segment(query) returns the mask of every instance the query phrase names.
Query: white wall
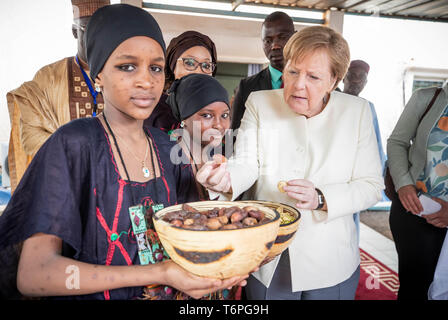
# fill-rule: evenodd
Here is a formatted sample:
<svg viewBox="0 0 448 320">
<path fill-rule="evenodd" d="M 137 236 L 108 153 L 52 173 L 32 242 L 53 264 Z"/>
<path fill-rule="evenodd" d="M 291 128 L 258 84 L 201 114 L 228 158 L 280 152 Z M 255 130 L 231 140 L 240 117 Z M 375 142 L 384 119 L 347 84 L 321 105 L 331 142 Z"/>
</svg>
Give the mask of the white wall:
<svg viewBox="0 0 448 320">
<path fill-rule="evenodd" d="M 0 39 L 1 43 L 0 56 L 0 142 L 5 142 L 9 140 L 10 129 L 9 114 L 7 109 L 6 96 L 7 92 L 18 87 L 25 81 L 31 80 L 38 69 L 45 65 L 76 53 L 76 42 L 72 35 L 71 26 L 73 18 L 71 0 L 0 0 Z"/>
<path fill-rule="evenodd" d="M 187 30 L 194 30 L 208 35 L 216 45 L 218 58 L 219 61 L 229 62 L 250 63 L 257 63 L 262 64 L 268 62 L 262 49 L 261 34 L 262 20 L 258 20 L 253 19 L 248 21 L 232 19 L 228 17 L 199 17 L 192 15 L 176 14 L 160 12 L 153 12 L 150 10 L 162 29 L 167 46 L 172 38 L 177 36 Z"/>
<path fill-rule="evenodd" d="M 369 63 L 370 67 L 367 86 L 360 95 L 374 103 L 378 115 L 380 128 L 382 134 L 383 146 L 386 147 L 386 141 L 394 127 L 404 107 L 403 98 L 403 91 L 404 71 L 409 67 L 418 67 L 444 69 L 448 69 L 448 23 L 419 21 L 398 19 L 358 16 L 346 14 L 344 18 L 344 36 L 350 44 L 352 59 L 361 59 Z M 404 100 L 409 100 L 409 94 Z"/>
</svg>

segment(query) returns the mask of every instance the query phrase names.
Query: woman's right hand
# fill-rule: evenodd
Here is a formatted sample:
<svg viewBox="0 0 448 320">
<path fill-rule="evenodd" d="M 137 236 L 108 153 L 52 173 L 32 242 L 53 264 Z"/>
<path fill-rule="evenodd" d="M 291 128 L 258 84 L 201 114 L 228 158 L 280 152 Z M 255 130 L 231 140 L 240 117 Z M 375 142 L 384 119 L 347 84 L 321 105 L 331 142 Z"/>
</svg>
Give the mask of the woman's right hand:
<svg viewBox="0 0 448 320">
<path fill-rule="evenodd" d="M 219 164 L 215 161 L 207 161 L 196 174 L 196 180 L 202 185 L 206 188 L 213 191 L 221 193 L 227 193 L 231 192 L 231 180 L 229 172 L 226 171 L 227 166 L 227 162 Z"/>
<path fill-rule="evenodd" d="M 228 288 L 228 289 L 236 285 L 245 286 L 247 282 L 246 281 L 249 275 L 232 277 L 224 280 L 201 277 L 195 275 L 187 271 L 171 260 L 163 261 L 164 278 L 162 283 L 177 289 L 196 299 L 199 299 L 208 294 L 214 292 Z"/>
<path fill-rule="evenodd" d="M 423 208 L 419 199 L 418 199 L 416 186 L 412 185 L 408 185 L 401 187 L 398 191 L 398 195 L 401 202 L 404 208 L 408 211 L 414 214 L 418 214 L 423 211 Z"/>
</svg>

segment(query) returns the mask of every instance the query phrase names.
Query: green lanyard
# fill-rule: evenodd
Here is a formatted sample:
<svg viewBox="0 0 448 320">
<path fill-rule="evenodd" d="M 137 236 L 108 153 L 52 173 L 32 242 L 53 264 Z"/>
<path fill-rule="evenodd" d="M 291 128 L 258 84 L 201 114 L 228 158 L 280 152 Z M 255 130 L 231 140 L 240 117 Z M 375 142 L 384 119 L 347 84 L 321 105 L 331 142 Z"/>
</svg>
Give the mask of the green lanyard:
<svg viewBox="0 0 448 320">
<path fill-rule="evenodd" d="M 146 220 L 145 217 L 147 209 L 141 204 L 129 208 L 129 213 L 132 225 L 133 232 L 136 238 L 138 247 L 138 253 L 141 265 L 145 265 L 151 263 L 153 264 L 157 262 L 154 256 L 154 251 L 162 249 L 157 242 L 151 245 L 148 241 Z M 163 209 L 163 204 L 158 204 L 151 206 L 154 214 L 159 210 Z"/>
</svg>

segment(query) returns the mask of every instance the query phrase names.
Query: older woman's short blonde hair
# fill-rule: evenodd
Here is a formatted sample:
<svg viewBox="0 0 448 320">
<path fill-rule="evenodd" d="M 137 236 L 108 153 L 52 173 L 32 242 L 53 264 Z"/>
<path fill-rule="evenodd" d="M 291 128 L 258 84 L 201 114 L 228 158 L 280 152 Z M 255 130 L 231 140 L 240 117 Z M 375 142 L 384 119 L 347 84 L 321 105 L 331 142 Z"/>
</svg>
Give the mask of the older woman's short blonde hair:
<svg viewBox="0 0 448 320">
<path fill-rule="evenodd" d="M 335 89 L 340 81 L 344 78 L 350 63 L 350 50 L 347 42 L 339 33 L 328 27 L 322 26 L 310 26 L 312 27 L 307 27 L 295 33 L 289 40 L 285 46 L 283 52 L 286 64 L 290 60 L 293 62 L 299 61 L 308 55 L 313 53 L 318 50 L 325 49 L 330 57 L 330 66 L 332 74 L 337 80 L 333 89 Z"/>
</svg>

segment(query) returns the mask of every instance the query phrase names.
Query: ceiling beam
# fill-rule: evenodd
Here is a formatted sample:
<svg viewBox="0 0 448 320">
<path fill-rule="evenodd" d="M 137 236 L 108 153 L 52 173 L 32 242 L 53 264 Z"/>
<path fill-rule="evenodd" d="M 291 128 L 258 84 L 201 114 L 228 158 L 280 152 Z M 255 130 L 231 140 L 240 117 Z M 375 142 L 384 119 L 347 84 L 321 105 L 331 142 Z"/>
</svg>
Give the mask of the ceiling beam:
<svg viewBox="0 0 448 320">
<path fill-rule="evenodd" d="M 142 8 L 142 2 L 144 1 L 140 0 L 121 0 L 122 5 L 123 4 L 127 4 L 132 5 L 137 7 Z"/>
<path fill-rule="evenodd" d="M 182 6 L 172 5 L 159 4 L 148 2 L 143 1 L 143 8 L 150 9 L 154 9 L 170 11 L 175 11 L 187 13 L 191 13 L 204 14 L 226 16 L 231 17 L 246 18 L 250 18 L 264 20 L 267 15 L 263 14 L 244 12 L 213 9 Z M 321 25 L 325 23 L 325 19 L 317 19 L 301 17 L 291 17 L 292 21 L 296 23 L 317 24 Z"/>
<path fill-rule="evenodd" d="M 237 1 L 233 1 L 232 4 L 232 11 L 234 11 L 243 3 L 244 3 L 245 0 L 235 0 Z"/>
</svg>

